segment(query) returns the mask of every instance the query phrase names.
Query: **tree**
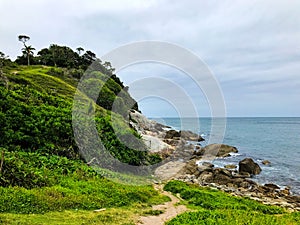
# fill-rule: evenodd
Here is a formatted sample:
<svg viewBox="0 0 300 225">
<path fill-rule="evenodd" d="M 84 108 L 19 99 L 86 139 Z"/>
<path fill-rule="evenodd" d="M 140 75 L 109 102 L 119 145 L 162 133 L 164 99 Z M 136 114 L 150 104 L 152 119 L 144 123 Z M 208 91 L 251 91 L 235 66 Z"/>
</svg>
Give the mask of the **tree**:
<svg viewBox="0 0 300 225">
<path fill-rule="evenodd" d="M 19 35 L 18 38 L 18 40 L 22 42 L 24 46 L 24 48 L 22 48 L 22 51 L 23 55 L 27 57 L 27 63 L 29 67 L 30 64 L 30 57 L 33 56 L 33 50 L 35 50 L 31 45 L 29 46 L 26 45 L 26 43 L 29 39 L 30 41 L 30 37 L 25 35 Z"/>
<path fill-rule="evenodd" d="M 28 47 L 26 44 L 24 48 L 22 48 L 22 52 L 23 54 L 27 59 L 28 67 L 30 64 L 30 57 L 34 56 L 33 55 L 33 50 L 35 50 L 35 48 L 33 48 L 30 44 Z"/>
<path fill-rule="evenodd" d="M 53 62 L 52 59 L 52 55 L 48 48 L 43 48 L 45 49 L 41 49 L 37 54 L 39 56 L 38 59 L 39 63 L 41 63 L 43 65 L 48 65 L 52 66 L 53 65 L 52 62 Z"/>
<path fill-rule="evenodd" d="M 3 67 L 11 64 L 11 61 L 8 56 L 7 56 L 2 52 L 0 50 L 0 76 L 3 72 L 2 69 Z"/>
<path fill-rule="evenodd" d="M 82 52 L 85 50 L 81 47 L 77 47 L 79 48 L 76 48 L 78 55 L 81 55 L 81 51 Z"/>
<path fill-rule="evenodd" d="M 25 35 L 19 35 L 18 37 L 19 41 L 21 41 L 25 47 L 25 43 L 29 40 L 30 40 L 30 37 Z"/>
</svg>

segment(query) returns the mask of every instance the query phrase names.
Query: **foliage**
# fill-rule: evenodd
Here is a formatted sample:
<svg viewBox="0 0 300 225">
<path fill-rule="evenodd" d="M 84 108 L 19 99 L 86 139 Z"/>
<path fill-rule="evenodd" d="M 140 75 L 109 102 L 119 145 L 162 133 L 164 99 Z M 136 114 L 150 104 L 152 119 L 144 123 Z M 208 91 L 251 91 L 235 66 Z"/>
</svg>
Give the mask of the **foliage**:
<svg viewBox="0 0 300 225">
<path fill-rule="evenodd" d="M 48 186 L 53 184 L 51 178 L 42 180 L 42 177 L 50 177 L 45 170 L 40 174 L 36 174 L 35 171 L 21 161 L 29 161 L 21 155 L 11 155 L 17 152 L 25 152 L 38 153 L 41 157 L 53 155 L 64 157 L 71 159 L 82 159 L 74 139 L 72 124 L 72 106 L 76 83 L 72 83 L 64 69 L 51 67 L 30 66 L 32 67 L 19 67 L 13 69 L 14 73 L 9 72 L 5 74 L 9 80 L 8 87 L 4 86 L 0 86 L 0 124 L 0 143 L 9 153 L 5 154 L 9 157 L 5 165 L 7 172 L 2 175 L 2 186 L 16 185 L 25 187 Z M 109 111 L 104 110 L 101 106 L 109 108 L 111 103 L 98 102 L 99 106 L 95 107 L 96 110 L 94 119 L 101 139 L 106 149 L 117 159 L 122 162 L 132 165 L 147 165 L 159 162 L 161 160 L 159 156 L 149 154 L 145 151 L 138 151 L 141 149 L 145 149 L 144 144 L 136 132 L 129 127 L 121 116 Z M 116 98 L 115 94 L 122 88 L 110 78 L 109 82 L 105 84 L 105 88 L 102 93 L 109 98 Z M 113 128 L 112 119 L 113 114 L 115 127 Z M 102 73 L 98 73 L 99 77 L 105 77 Z M 27 176 L 22 176 L 23 172 Z"/>
<path fill-rule="evenodd" d="M 24 46 L 24 48 L 22 48 L 22 52 L 23 54 L 22 56 L 17 58 L 16 62 L 21 63 L 19 64 L 24 64 L 24 59 L 27 59 L 27 64 L 29 67 L 30 63 L 30 59 L 34 58 L 33 57 L 33 50 L 35 50 L 35 47 L 34 49 L 31 45 L 27 46 L 29 45 L 26 45 L 26 43 L 29 39 L 30 41 L 30 37 L 25 35 L 19 35 L 18 38 L 18 40 L 22 42 Z"/>
<path fill-rule="evenodd" d="M 167 223 L 168 225 L 191 224 L 229 224 L 280 224 L 298 224 L 300 218 L 300 214 L 295 213 L 293 214 L 286 213 L 284 209 L 279 207 L 266 205 L 246 198 L 234 197 L 220 191 L 200 187 L 188 184 L 178 181 L 171 181 L 163 188 L 167 191 L 170 191 L 175 194 L 179 193 L 180 195 L 194 211 L 192 212 L 187 212 L 178 216 Z"/>
<path fill-rule="evenodd" d="M 43 155 L 36 153 L 31 153 L 19 151 L 19 152 L 5 152 L 4 158 L 4 162 L 1 175 L 0 173 L 0 186 L 5 187 L 14 186 L 18 186 L 28 188 L 34 188 L 46 186 L 50 186 L 54 185 L 59 182 L 60 177 L 66 176 L 70 176 L 77 179 L 97 177 L 97 173 L 92 169 L 83 165 L 82 162 L 69 160 L 65 157 L 61 157 L 47 154 Z"/>
<path fill-rule="evenodd" d="M 108 181 L 104 178 L 93 178 L 75 179 L 79 176 L 74 174 L 74 177 L 68 176 L 60 177 L 59 183 L 51 187 L 47 187 L 28 189 L 21 187 L 0 187 L 0 212 L 23 213 L 43 213 L 53 211 L 60 211 L 68 209 L 76 209 L 91 210 L 110 207 L 119 207 L 128 206 L 139 203 L 145 203 L 152 204 L 158 202 L 160 203 L 166 200 L 166 199 L 158 195 L 158 192 L 153 190 L 152 186 L 132 186 L 124 185 Z"/>
<path fill-rule="evenodd" d="M 72 104 L 78 81 L 82 76 L 87 63 L 94 61 L 96 56 L 91 52 L 87 51 L 82 55 L 65 46 L 52 46 L 43 50 L 37 58 L 30 54 L 19 57 L 15 62 L 26 65 L 26 56 L 30 56 L 31 64 L 41 64 L 45 65 L 21 66 L 11 62 L 4 54 L 0 55 L 1 68 L 0 87 L 0 150 L 5 152 L 4 161 L 0 175 L 0 212 L 13 213 L 43 213 L 55 211 L 74 210 L 89 210 L 101 208 L 122 207 L 132 207 L 137 204 L 147 204 L 159 203 L 168 200 L 161 196 L 150 186 L 128 186 L 111 182 L 104 178 L 99 174 L 108 174 L 112 179 L 128 181 L 136 179 L 131 175 L 125 175 L 116 173 L 96 167 L 89 167 L 82 160 L 81 155 L 74 139 L 72 123 Z M 109 63 L 99 63 L 100 72 L 96 72 L 93 82 L 102 82 L 104 88 L 99 94 L 98 99 L 94 102 L 81 93 L 90 103 L 95 112 L 94 121 L 102 142 L 112 155 L 120 161 L 133 165 L 147 165 L 159 162 L 161 158 L 157 155 L 152 155 L 145 151 L 138 151 L 145 147 L 137 132 L 129 127 L 125 119 L 129 108 L 132 104 L 137 110 L 137 104 L 123 88 L 122 82 L 113 74 L 114 70 Z M 3 220 L 3 214 L 0 214 L 0 224 L 6 224 L 13 214 L 8 214 Z M 119 113 L 109 111 L 115 103 L 123 110 Z M 92 219 L 96 221 L 105 221 L 112 220 L 109 213 L 107 217 Z"/>
</svg>

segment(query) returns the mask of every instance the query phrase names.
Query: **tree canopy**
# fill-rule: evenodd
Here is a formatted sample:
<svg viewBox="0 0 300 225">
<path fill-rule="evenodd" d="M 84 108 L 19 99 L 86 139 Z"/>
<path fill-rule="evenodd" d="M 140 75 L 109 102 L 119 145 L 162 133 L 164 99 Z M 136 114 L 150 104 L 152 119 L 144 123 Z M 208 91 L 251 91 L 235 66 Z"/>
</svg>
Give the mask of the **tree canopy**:
<svg viewBox="0 0 300 225">
<path fill-rule="evenodd" d="M 18 38 L 18 40 L 22 42 L 24 46 L 24 48 L 22 48 L 23 58 L 27 58 L 27 64 L 29 67 L 30 63 L 30 59 L 32 58 L 33 54 L 33 50 L 34 50 L 36 49 L 31 46 L 32 45 L 27 46 L 26 43 L 29 39 L 30 41 L 30 37 L 25 35 L 19 35 Z M 23 61 L 21 58 L 20 61 Z"/>
</svg>

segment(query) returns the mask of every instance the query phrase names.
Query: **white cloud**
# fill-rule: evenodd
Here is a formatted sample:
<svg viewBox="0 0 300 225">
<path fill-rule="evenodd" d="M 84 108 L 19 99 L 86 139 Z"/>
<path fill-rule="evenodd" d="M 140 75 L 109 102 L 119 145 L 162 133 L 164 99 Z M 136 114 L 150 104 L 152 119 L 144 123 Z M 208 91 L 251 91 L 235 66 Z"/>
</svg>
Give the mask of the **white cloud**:
<svg viewBox="0 0 300 225">
<path fill-rule="evenodd" d="M 22 1 L 16 0 L 0 0 L 0 50 L 13 57 L 19 54 L 21 45 L 17 40 L 17 34 L 24 34 L 31 36 L 30 44 L 38 49 L 47 46 L 52 43 L 64 44 L 75 48 L 79 46 L 92 50 L 100 56 L 114 48 L 129 42 L 145 40 L 158 40 L 172 42 L 187 48 L 194 52 L 206 62 L 220 81 L 232 115 L 242 112 L 234 109 L 234 105 L 242 104 L 251 95 L 251 102 L 243 108 L 258 109 L 257 114 L 272 115 L 292 115 L 300 115 L 300 106 L 295 106 L 296 96 L 300 87 L 299 81 L 300 45 L 300 1 L 293 0 L 281 1 L 268 0 L 220 1 L 190 0 L 186 1 L 156 0 L 147 1 L 133 0 L 118 0 L 106 1 L 92 0 L 88 1 L 74 0 L 63 0 L 59 1 L 41 0 Z M 176 75 L 174 79 L 192 92 L 196 90 L 190 85 L 188 80 L 168 69 L 151 68 L 158 75 L 170 76 Z M 285 114 L 281 111 L 280 104 L 273 103 L 272 110 L 260 102 L 271 102 L 272 96 L 289 98 L 286 104 L 293 104 L 292 110 Z M 130 72 L 145 73 L 149 71 L 146 66 Z"/>
</svg>

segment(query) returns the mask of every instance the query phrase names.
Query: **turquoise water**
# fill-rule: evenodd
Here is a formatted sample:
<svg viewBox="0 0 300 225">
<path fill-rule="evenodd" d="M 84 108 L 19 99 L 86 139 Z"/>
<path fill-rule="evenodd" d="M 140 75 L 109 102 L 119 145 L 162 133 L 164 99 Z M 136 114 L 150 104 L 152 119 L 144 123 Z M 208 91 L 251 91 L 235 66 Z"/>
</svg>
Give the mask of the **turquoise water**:
<svg viewBox="0 0 300 225">
<path fill-rule="evenodd" d="M 223 166 L 230 163 L 236 163 L 246 157 L 250 157 L 259 163 L 262 168 L 262 173 L 253 178 L 261 184 L 273 182 L 281 186 L 291 186 L 294 194 L 300 195 L 300 118 L 282 118 L 227 118 L 224 138 L 223 143 L 235 146 L 239 149 L 239 154 L 225 159 L 215 159 L 214 164 L 218 166 Z M 189 130 L 201 134 L 206 140 L 202 145 L 208 144 L 209 138 L 216 136 L 220 137 L 221 133 L 211 133 L 211 118 L 202 118 L 196 119 L 190 118 L 186 119 L 174 118 L 155 119 L 178 130 L 182 129 Z M 265 166 L 261 164 L 262 159 L 271 161 L 271 166 Z M 216 126 L 221 128 L 222 121 L 216 120 Z"/>
</svg>

